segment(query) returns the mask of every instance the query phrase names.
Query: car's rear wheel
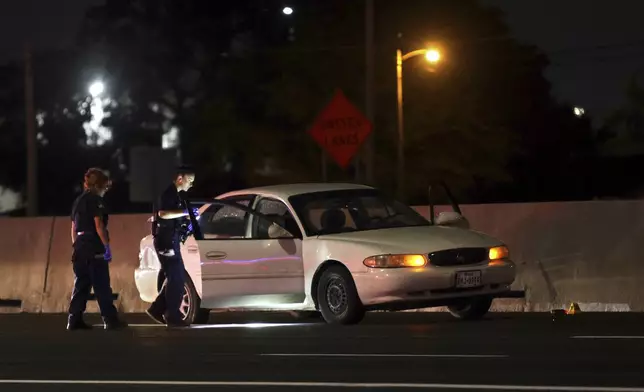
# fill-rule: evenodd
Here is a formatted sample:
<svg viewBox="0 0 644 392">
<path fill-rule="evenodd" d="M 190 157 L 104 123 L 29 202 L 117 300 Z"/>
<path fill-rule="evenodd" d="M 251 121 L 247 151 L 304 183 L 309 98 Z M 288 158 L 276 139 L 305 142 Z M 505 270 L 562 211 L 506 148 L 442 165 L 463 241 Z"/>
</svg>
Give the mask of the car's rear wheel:
<svg viewBox="0 0 644 392">
<path fill-rule="evenodd" d="M 179 310 L 182 316 L 182 320 L 190 324 L 207 324 L 209 320 L 210 310 L 208 309 L 202 309 L 200 306 L 201 300 L 191 279 L 186 272 L 185 278 L 183 294 Z M 167 283 L 167 279 L 164 279 L 162 289 Z"/>
<path fill-rule="evenodd" d="M 343 266 L 332 266 L 323 272 L 317 287 L 317 297 L 321 314 L 325 321 L 330 324 L 341 324 L 345 325 L 358 323 L 363 319 L 365 312 L 359 297 L 351 274 Z"/>
<path fill-rule="evenodd" d="M 480 319 L 486 315 L 491 307 L 493 301 L 493 297 L 478 297 L 474 298 L 465 299 L 461 302 L 457 304 L 448 306 L 449 312 L 455 317 L 464 320 L 475 320 Z"/>
</svg>

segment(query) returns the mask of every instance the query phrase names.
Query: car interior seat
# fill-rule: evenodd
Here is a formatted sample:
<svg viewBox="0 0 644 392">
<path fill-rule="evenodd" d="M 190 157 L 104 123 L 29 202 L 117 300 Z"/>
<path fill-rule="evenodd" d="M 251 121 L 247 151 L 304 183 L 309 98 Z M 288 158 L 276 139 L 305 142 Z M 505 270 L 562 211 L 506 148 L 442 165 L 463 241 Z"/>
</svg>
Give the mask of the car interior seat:
<svg viewBox="0 0 644 392">
<path fill-rule="evenodd" d="M 257 236 L 260 238 L 265 239 L 269 238 L 269 229 L 272 224 L 272 222 L 267 219 L 259 219 L 258 223 L 257 232 Z M 264 214 L 267 218 L 271 219 L 277 223 L 284 228 L 284 216 L 277 214 Z"/>
<path fill-rule="evenodd" d="M 322 233 L 329 233 L 341 231 L 345 227 L 346 221 L 346 215 L 342 210 L 338 209 L 329 209 L 324 212 L 321 217 L 321 223 Z"/>
</svg>

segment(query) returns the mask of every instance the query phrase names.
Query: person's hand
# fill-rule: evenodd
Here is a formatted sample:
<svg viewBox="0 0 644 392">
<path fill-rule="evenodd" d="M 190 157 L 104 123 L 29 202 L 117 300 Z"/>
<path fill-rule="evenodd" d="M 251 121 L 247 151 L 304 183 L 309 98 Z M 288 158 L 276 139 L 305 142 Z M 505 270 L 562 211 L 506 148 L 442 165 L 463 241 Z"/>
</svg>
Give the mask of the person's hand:
<svg viewBox="0 0 644 392">
<path fill-rule="evenodd" d="M 109 244 L 105 246 L 104 260 L 108 262 L 109 262 L 112 260 L 112 256 L 110 246 Z"/>
</svg>

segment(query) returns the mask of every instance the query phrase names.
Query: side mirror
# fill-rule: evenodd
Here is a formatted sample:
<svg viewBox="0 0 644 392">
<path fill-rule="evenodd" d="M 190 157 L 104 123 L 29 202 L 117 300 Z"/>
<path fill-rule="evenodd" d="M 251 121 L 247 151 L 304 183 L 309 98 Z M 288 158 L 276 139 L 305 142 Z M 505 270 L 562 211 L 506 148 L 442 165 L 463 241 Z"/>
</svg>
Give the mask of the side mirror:
<svg viewBox="0 0 644 392">
<path fill-rule="evenodd" d="M 456 227 L 466 229 L 470 228 L 469 222 L 464 216 L 457 212 L 449 211 L 451 212 L 441 212 L 438 216 L 435 221 L 436 225 L 445 226 Z"/>
<path fill-rule="evenodd" d="M 276 224 L 272 224 L 269 228 L 268 230 L 268 234 L 269 238 L 275 239 L 276 238 L 292 238 L 293 236 L 292 234 L 282 227 Z"/>
</svg>

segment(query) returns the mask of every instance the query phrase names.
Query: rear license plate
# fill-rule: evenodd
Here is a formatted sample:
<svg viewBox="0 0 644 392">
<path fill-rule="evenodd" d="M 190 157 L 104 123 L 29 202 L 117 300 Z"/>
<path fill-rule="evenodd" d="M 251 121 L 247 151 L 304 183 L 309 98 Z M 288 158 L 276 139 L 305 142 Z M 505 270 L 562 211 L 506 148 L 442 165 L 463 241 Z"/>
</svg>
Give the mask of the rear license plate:
<svg viewBox="0 0 644 392">
<path fill-rule="evenodd" d="M 467 272 L 460 272 L 456 274 L 456 288 L 468 288 L 481 286 L 482 282 L 482 276 L 481 271 L 469 271 Z"/>
</svg>

